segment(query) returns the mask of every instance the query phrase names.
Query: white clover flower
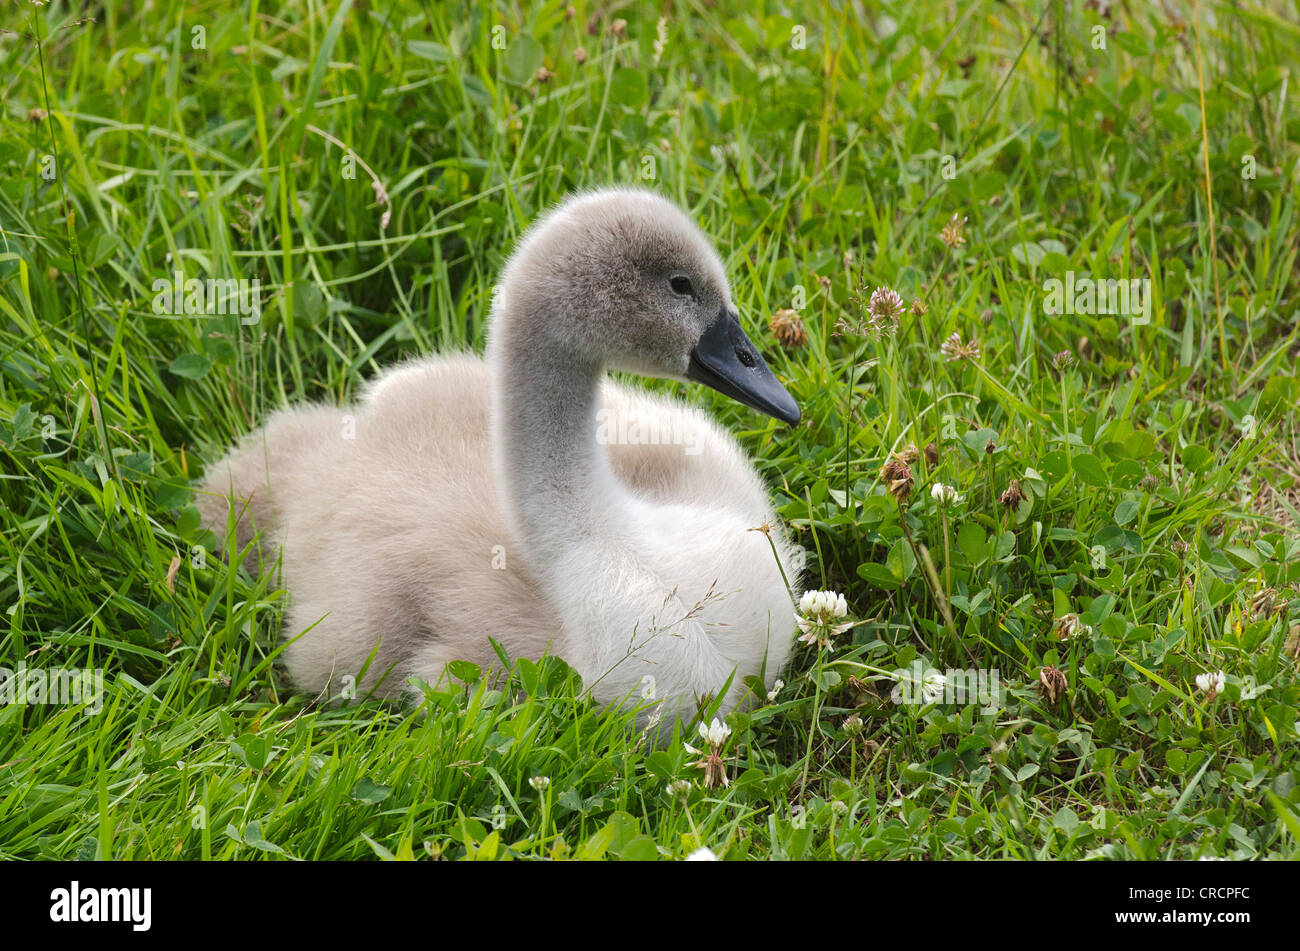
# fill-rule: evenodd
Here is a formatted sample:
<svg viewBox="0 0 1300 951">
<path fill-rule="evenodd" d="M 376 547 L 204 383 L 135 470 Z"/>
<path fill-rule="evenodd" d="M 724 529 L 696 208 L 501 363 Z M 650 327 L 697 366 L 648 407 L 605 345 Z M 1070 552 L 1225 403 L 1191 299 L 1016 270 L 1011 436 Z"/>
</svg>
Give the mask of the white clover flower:
<svg viewBox="0 0 1300 951">
<path fill-rule="evenodd" d="M 774 683 L 772 689 L 768 691 L 766 697 L 769 702 L 774 702 L 778 695 L 785 685 L 784 681 L 778 678 Z"/>
<path fill-rule="evenodd" d="M 931 493 L 932 498 L 941 505 L 945 506 L 954 504 L 961 499 L 955 488 L 949 485 L 937 482 L 932 486 Z"/>
<path fill-rule="evenodd" d="M 804 593 L 799 601 L 799 612 L 804 615 L 824 619 L 835 617 L 844 617 L 847 613 L 847 604 L 845 598 L 836 592 L 830 591 L 811 590 Z"/>
<path fill-rule="evenodd" d="M 1092 628 L 1088 625 L 1083 624 L 1078 613 L 1068 613 L 1055 620 L 1053 630 L 1059 639 L 1066 640 L 1075 636 L 1087 636 L 1092 632 Z"/>
<path fill-rule="evenodd" d="M 943 673 L 936 670 L 930 670 L 925 675 L 920 687 L 925 702 L 930 703 L 939 701 L 944 696 L 947 680 Z"/>
<path fill-rule="evenodd" d="M 725 761 L 721 753 L 722 748 L 732 731 L 724 722 L 715 717 L 709 725 L 702 722 L 698 725 L 698 731 L 709 747 L 707 752 L 703 752 L 683 742 L 684 749 L 701 758 L 691 765 L 704 771 L 703 784 L 705 788 L 712 789 L 729 785 Z"/>
<path fill-rule="evenodd" d="M 723 745 L 732 732 L 730 727 L 726 723 L 715 717 L 707 727 L 702 721 L 698 726 L 698 731 L 701 737 L 709 744 L 714 747 L 719 747 Z"/>
<path fill-rule="evenodd" d="M 666 788 L 668 794 L 675 797 L 686 795 L 690 791 L 691 785 L 690 781 L 685 779 L 677 779 L 668 784 Z"/>
<path fill-rule="evenodd" d="M 1226 677 L 1224 671 L 1220 670 L 1213 673 L 1208 672 L 1197 675 L 1195 679 L 1197 687 L 1208 695 L 1212 699 L 1224 690 L 1226 683 Z"/>
<path fill-rule="evenodd" d="M 549 777 L 543 776 L 536 776 L 529 778 L 528 783 L 534 790 L 543 791 L 549 787 L 550 783 Z"/>
<path fill-rule="evenodd" d="M 849 613 L 844 595 L 831 591 L 814 590 L 805 592 L 799 601 L 799 613 L 795 620 L 802 634 L 798 641 L 830 648 L 833 638 L 853 627 L 857 622 L 852 621 L 838 622 Z"/>
<path fill-rule="evenodd" d="M 685 861 L 718 861 L 717 856 L 707 847 L 700 847 L 691 853 L 686 857 Z"/>
</svg>

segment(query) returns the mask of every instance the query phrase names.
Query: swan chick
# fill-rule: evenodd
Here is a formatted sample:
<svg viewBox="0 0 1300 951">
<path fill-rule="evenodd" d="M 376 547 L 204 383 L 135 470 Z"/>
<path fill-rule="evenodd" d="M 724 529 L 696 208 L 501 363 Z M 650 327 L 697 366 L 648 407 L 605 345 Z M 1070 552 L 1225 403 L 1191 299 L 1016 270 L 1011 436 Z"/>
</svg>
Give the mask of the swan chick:
<svg viewBox="0 0 1300 951">
<path fill-rule="evenodd" d="M 724 714 L 754 693 L 744 678 L 758 676 L 770 688 L 792 648 L 799 579 L 797 550 L 779 526 L 761 480 L 733 437 L 706 413 L 679 400 L 608 380 L 610 370 L 704 385 L 790 425 L 800 412 L 742 328 L 721 260 L 707 238 L 675 204 L 639 189 L 604 189 L 571 197 L 528 228 L 504 268 L 489 320 L 486 358 L 456 352 L 407 362 L 383 372 L 350 408 L 312 405 L 282 409 L 209 470 L 199 501 L 205 524 L 224 540 L 228 525 L 246 567 L 276 565 L 288 590 L 285 662 L 295 684 L 310 692 L 337 692 L 350 685 L 383 696 L 399 696 L 412 682 L 444 680 L 451 660 L 499 667 L 493 640 L 512 658 L 559 654 L 601 704 L 638 703 L 666 729 L 717 699 Z"/>
</svg>

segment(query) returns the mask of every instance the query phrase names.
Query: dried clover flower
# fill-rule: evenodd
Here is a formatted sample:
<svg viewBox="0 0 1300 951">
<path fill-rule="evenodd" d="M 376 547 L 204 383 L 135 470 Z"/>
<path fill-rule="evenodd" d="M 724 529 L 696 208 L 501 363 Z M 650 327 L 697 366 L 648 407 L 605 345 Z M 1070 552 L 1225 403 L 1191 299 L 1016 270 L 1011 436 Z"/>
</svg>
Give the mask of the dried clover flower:
<svg viewBox="0 0 1300 951">
<path fill-rule="evenodd" d="M 1011 479 L 1006 490 L 1000 496 L 1000 501 L 1003 506 L 1008 509 L 1015 509 L 1026 497 L 1017 479 Z"/>
<path fill-rule="evenodd" d="M 949 248 L 958 247 L 966 243 L 963 231 L 967 218 L 962 216 L 960 220 L 955 212 L 952 217 L 940 232 L 941 241 Z"/>
<path fill-rule="evenodd" d="M 1068 683 L 1065 674 L 1056 667 L 1047 666 L 1042 669 L 1037 687 L 1039 694 L 1047 699 L 1049 703 L 1055 705 L 1060 699 L 1064 697 L 1068 689 Z"/>
<path fill-rule="evenodd" d="M 902 450 L 891 452 L 891 458 L 902 462 L 909 465 L 919 460 L 920 456 L 920 452 L 917 448 L 914 443 L 907 443 Z"/>
<path fill-rule="evenodd" d="M 960 334 L 954 331 L 940 346 L 941 353 L 951 362 L 963 360 L 977 360 L 981 354 L 978 341 L 973 339 L 967 343 L 963 343 Z"/>
<path fill-rule="evenodd" d="M 808 341 L 808 335 L 804 324 L 797 312 L 791 309 L 782 309 L 775 312 L 770 319 L 770 328 L 777 341 L 787 349 L 796 349 L 806 346 Z"/>
<path fill-rule="evenodd" d="M 876 288 L 871 294 L 868 305 L 868 314 L 873 323 L 879 328 L 883 328 L 886 322 L 896 328 L 905 306 L 900 296 L 893 289 L 882 286 Z"/>
<path fill-rule="evenodd" d="M 888 493 L 901 503 L 905 501 L 910 495 L 914 480 L 911 470 L 907 463 L 897 459 L 891 459 L 882 467 L 880 475 L 886 486 Z"/>
</svg>

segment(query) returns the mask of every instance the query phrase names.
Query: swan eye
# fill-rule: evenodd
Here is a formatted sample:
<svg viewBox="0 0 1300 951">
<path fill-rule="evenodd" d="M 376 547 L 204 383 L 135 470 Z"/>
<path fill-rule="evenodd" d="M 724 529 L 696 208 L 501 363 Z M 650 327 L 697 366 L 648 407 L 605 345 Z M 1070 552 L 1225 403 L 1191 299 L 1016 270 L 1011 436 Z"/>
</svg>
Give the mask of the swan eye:
<svg viewBox="0 0 1300 951">
<path fill-rule="evenodd" d="M 674 293 L 685 296 L 695 297 L 693 286 L 689 278 L 684 275 L 678 274 L 670 277 L 670 286 Z"/>
</svg>

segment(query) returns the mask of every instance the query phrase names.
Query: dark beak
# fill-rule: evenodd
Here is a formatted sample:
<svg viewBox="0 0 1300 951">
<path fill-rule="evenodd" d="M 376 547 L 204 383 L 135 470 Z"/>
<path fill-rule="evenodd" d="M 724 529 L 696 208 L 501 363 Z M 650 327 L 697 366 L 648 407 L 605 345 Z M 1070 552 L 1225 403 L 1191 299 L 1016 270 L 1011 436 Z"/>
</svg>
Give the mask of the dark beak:
<svg viewBox="0 0 1300 951">
<path fill-rule="evenodd" d="M 736 314 L 723 308 L 715 320 L 702 336 L 692 352 L 686 376 L 690 380 L 704 384 L 745 405 L 793 426 L 800 421 L 800 410 L 792 397 L 777 380 L 753 344 L 741 328 Z"/>
</svg>

